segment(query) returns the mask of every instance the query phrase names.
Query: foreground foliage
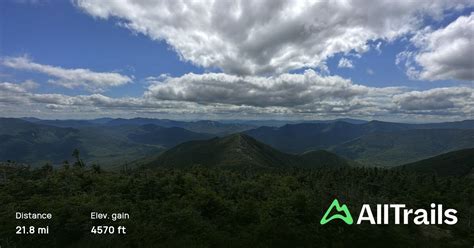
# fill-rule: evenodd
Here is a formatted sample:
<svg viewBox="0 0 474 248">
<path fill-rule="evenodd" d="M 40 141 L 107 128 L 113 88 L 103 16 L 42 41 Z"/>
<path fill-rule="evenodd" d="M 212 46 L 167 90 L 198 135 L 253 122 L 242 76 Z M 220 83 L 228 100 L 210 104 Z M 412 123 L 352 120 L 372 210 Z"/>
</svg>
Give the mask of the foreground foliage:
<svg viewBox="0 0 474 248">
<path fill-rule="evenodd" d="M 472 224 L 474 209 L 474 180 L 465 178 L 443 178 L 400 171 L 371 168 L 305 169 L 285 169 L 257 171 L 235 171 L 195 167 L 187 169 L 146 169 L 124 170 L 120 172 L 104 172 L 97 166 L 92 168 L 77 165 L 54 170 L 49 166 L 34 170 L 15 167 L 0 167 L 0 246 L 5 247 L 350 247 L 469 247 L 474 241 L 474 228 Z M 326 209 L 334 198 L 346 203 L 356 219 L 361 203 L 405 203 L 408 207 L 429 209 L 429 204 L 433 202 L 457 209 L 459 221 L 455 226 L 440 225 L 436 226 L 395 225 L 375 226 L 366 224 L 349 226 L 337 221 L 322 226 L 318 223 Z M 52 221 L 21 221 L 24 225 L 48 223 L 51 234 L 47 237 L 14 235 L 15 227 L 20 222 L 14 219 L 15 211 L 51 212 L 54 216 Z M 128 231 L 128 235 L 94 236 L 90 233 L 91 226 L 100 224 L 125 225 Z M 115 222 L 102 222 L 90 219 L 90 211 L 115 212 L 129 212 L 130 220 Z"/>
</svg>

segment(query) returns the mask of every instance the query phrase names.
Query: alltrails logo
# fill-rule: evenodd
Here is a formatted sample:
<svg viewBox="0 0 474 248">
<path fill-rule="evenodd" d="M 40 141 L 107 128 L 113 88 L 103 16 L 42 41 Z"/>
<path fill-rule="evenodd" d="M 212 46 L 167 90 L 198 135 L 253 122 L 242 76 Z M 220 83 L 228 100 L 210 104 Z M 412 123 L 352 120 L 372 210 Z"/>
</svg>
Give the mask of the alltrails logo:
<svg viewBox="0 0 474 248">
<path fill-rule="evenodd" d="M 365 221 L 373 225 L 384 224 L 406 224 L 413 223 L 417 225 L 444 224 L 451 225 L 457 224 L 458 220 L 456 216 L 458 210 L 452 209 L 443 210 L 443 205 L 431 203 L 431 210 L 419 209 L 408 209 L 405 204 L 376 204 L 375 215 L 370 205 L 368 204 L 363 204 L 356 224 L 360 224 Z M 353 224 L 353 219 L 348 207 L 344 204 L 340 205 L 339 201 L 336 198 L 329 207 L 320 222 L 321 226 L 333 220 L 340 219 L 349 225 Z M 392 213 L 393 219 L 390 218 L 390 213 Z"/>
<path fill-rule="evenodd" d="M 346 224 L 350 225 L 353 224 L 353 220 L 351 215 L 346 205 L 344 203 L 341 207 L 337 199 L 335 199 L 327 210 L 320 222 L 321 225 L 323 225 L 334 219 L 339 219 L 343 220 Z M 338 214 L 333 214 L 331 217 L 327 218 L 335 207 L 338 212 L 342 211 L 344 215 Z"/>
</svg>

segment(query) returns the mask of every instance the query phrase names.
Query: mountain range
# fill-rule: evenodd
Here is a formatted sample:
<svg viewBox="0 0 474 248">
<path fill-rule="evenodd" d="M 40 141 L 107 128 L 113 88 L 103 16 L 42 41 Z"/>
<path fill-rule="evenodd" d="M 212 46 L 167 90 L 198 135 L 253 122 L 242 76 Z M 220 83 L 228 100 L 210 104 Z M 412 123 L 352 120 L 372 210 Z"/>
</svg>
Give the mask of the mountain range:
<svg viewBox="0 0 474 248">
<path fill-rule="evenodd" d="M 381 132 L 371 133 L 349 141 L 334 146 L 329 150 L 337 154 L 346 158 L 351 159 L 363 164 L 375 166 L 394 166 L 416 161 L 451 151 L 474 147 L 474 129 L 413 129 L 408 130 L 389 132 Z"/>
<path fill-rule="evenodd" d="M 90 120 L 43 120 L 35 118 L 0 118 L 0 161 L 10 160 L 38 165 L 48 162 L 59 164 L 64 160 L 71 159 L 71 152 L 76 148 L 80 150 L 82 158 L 89 163 L 97 163 L 107 166 L 133 161 L 156 160 L 164 150 L 170 155 L 173 147 L 181 145 L 180 149 L 195 151 L 196 157 L 205 150 L 221 151 L 219 146 L 233 148 L 224 145 L 237 144 L 236 142 L 226 143 L 231 134 L 241 133 L 239 140 L 247 141 L 248 147 L 259 147 L 264 150 L 243 149 L 242 155 L 265 151 L 265 155 L 257 155 L 252 158 L 264 167 L 269 166 L 269 161 L 273 161 L 276 166 L 287 166 L 293 163 L 304 165 L 304 157 L 319 153 L 323 150 L 353 164 L 365 166 L 399 166 L 460 149 L 474 148 L 474 120 L 454 122 L 423 124 L 412 124 L 355 120 L 314 121 L 280 126 L 253 126 L 258 122 L 179 121 L 146 118 L 120 119 L 105 118 Z M 191 145 L 187 141 L 196 141 L 202 148 Z M 236 153 L 223 150 L 227 156 L 233 157 Z M 211 139 L 219 136 L 225 140 Z M 185 161 L 183 157 L 176 161 Z M 162 157 L 162 161 L 170 161 Z M 205 156 L 219 156 L 209 154 Z"/>
<path fill-rule="evenodd" d="M 72 151 L 77 148 L 81 153 L 81 157 L 90 163 L 99 163 L 103 165 L 111 165 L 128 161 L 158 153 L 165 149 L 186 141 L 211 138 L 213 135 L 193 132 L 182 128 L 174 127 L 163 127 L 150 124 L 144 125 L 104 126 L 88 125 L 74 128 L 68 127 L 60 127 L 10 118 L 0 118 L 0 161 L 9 160 L 39 165 L 49 162 L 56 164 L 71 158 Z"/>
<path fill-rule="evenodd" d="M 137 118 L 128 119 L 118 118 L 114 119 L 110 118 L 104 118 L 88 120 L 43 120 L 35 118 L 23 118 L 23 119 L 31 122 L 59 127 L 71 127 L 75 128 L 97 126 L 107 127 L 112 126 L 137 126 L 150 124 L 162 127 L 177 127 L 186 129 L 193 132 L 213 134 L 218 135 L 225 135 L 250 129 L 255 128 L 255 126 L 249 124 L 229 123 L 225 123 L 214 121 L 205 120 L 197 121 L 180 121 L 165 119 Z"/>
<path fill-rule="evenodd" d="M 428 124 L 411 124 L 372 121 L 362 124 L 354 124 L 345 122 L 323 123 L 308 123 L 287 125 L 280 127 L 261 127 L 244 132 L 260 141 L 285 152 L 298 154 L 303 152 L 321 149 L 325 149 L 347 158 L 369 166 L 394 166 L 415 161 L 442 153 L 459 149 L 474 147 L 474 121 L 466 121 Z"/>
</svg>

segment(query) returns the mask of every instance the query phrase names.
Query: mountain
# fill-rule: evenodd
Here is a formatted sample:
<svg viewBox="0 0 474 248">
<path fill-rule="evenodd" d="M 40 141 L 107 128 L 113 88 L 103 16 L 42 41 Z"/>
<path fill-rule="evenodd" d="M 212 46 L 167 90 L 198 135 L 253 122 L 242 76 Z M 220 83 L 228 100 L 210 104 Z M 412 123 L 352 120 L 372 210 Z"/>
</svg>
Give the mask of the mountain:
<svg viewBox="0 0 474 248">
<path fill-rule="evenodd" d="M 102 125 L 114 119 L 110 118 L 102 118 L 86 120 L 74 120 L 76 119 L 62 120 L 57 119 L 55 120 L 44 120 L 36 118 L 30 117 L 24 117 L 20 119 L 30 122 L 38 124 L 42 124 L 47 125 L 59 127 L 74 127 L 72 128 L 81 127 L 94 126 L 98 125 Z"/>
<path fill-rule="evenodd" d="M 304 153 L 299 156 L 299 161 L 302 161 L 297 165 L 305 167 L 332 167 L 330 168 L 349 166 L 358 166 L 358 164 L 353 161 L 348 160 L 341 157 L 331 152 L 324 150 L 318 150 L 314 151 L 310 151 Z"/>
<path fill-rule="evenodd" d="M 111 118 L 97 118 L 99 119 L 81 120 L 42 120 L 38 119 L 34 122 L 36 123 L 54 126 L 61 127 L 75 127 L 73 128 L 80 127 L 87 127 L 105 125 L 109 122 L 113 120 L 115 120 Z"/>
<path fill-rule="evenodd" d="M 184 142 L 192 140 L 200 140 L 212 138 L 213 136 L 209 134 L 198 133 L 187 130 L 182 128 L 174 127 L 169 127 L 169 128 L 158 126 L 151 124 L 146 124 L 133 129 L 128 132 L 127 136 L 131 141 L 142 144 L 161 145 L 165 147 L 171 147 Z"/>
<path fill-rule="evenodd" d="M 330 150 L 341 156 L 361 162 L 368 165 L 398 165 L 414 161 L 457 149 L 474 147 L 474 141 L 471 134 L 474 130 L 474 120 L 465 121 L 427 124 L 409 124 L 375 121 L 359 124 L 354 124 L 345 122 L 323 123 L 310 123 L 290 124 L 279 127 L 261 127 L 244 132 L 264 143 L 282 151 L 295 154 L 313 150 Z M 440 137 L 436 137 L 438 132 L 448 134 Z M 459 142 L 452 138 L 450 134 L 460 138 Z"/>
<path fill-rule="evenodd" d="M 33 117 L 22 117 L 18 119 L 24 120 L 30 122 L 34 122 L 41 121 L 41 119 Z"/>
<path fill-rule="evenodd" d="M 150 164 L 168 167 L 186 167 L 194 165 L 200 165 L 212 167 L 283 167 L 289 165 L 294 165 L 294 156 L 282 153 L 266 145 L 261 143 L 246 135 L 238 134 L 235 134 L 221 138 L 215 138 L 204 141 L 192 141 L 181 144 L 165 152 L 159 156 L 157 160 Z"/>
<path fill-rule="evenodd" d="M 35 123 L 59 127 L 65 127 L 65 128 L 69 127 L 73 128 L 86 127 L 95 126 L 100 124 L 95 123 L 88 120 L 40 120 L 35 122 Z"/>
<path fill-rule="evenodd" d="M 339 118 L 339 119 L 324 121 L 320 121 L 318 122 L 325 123 L 337 122 L 340 121 L 345 122 L 353 124 L 363 124 L 368 122 L 369 121 L 359 119 L 345 118 Z M 316 123 L 319 121 L 310 121 L 308 122 Z"/>
<path fill-rule="evenodd" d="M 56 161 L 60 161 L 69 158 L 73 149 L 81 146 L 81 142 L 78 137 L 79 130 L 71 128 L 60 128 L 44 125 L 32 123 L 20 119 L 6 118 L 0 118 L 0 160 L 12 160 L 20 162 L 39 162 L 51 160 Z"/>
<path fill-rule="evenodd" d="M 410 124 L 373 121 L 367 122 L 323 121 L 316 123 L 287 124 L 280 127 L 262 127 L 251 129 L 251 125 L 239 123 L 224 123 L 213 121 L 196 121 L 190 122 L 161 119 L 138 118 L 130 119 L 116 119 L 104 118 L 92 120 L 42 120 L 34 118 L 15 119 L 11 118 L 0 118 L 0 149 L 0 160 L 14 159 L 19 162 L 40 163 L 47 161 L 57 162 L 70 158 L 70 152 L 75 148 L 79 148 L 84 159 L 88 161 L 113 164 L 145 157 L 187 141 L 196 140 L 206 140 L 216 136 L 224 136 L 230 133 L 242 132 L 267 145 L 285 153 L 298 154 L 319 150 L 328 150 L 346 159 L 370 166 L 397 166 L 456 150 L 474 147 L 474 120 L 453 122 L 420 124 Z M 305 163 L 304 154 L 298 157 L 298 165 L 304 165 Z M 331 160 L 326 157 L 324 161 Z"/>
<path fill-rule="evenodd" d="M 113 118 L 103 117 L 105 118 L 100 118 L 88 120 L 90 123 L 99 124 L 105 124 L 110 121 L 114 119 Z"/>
<path fill-rule="evenodd" d="M 286 125 L 281 127 L 262 127 L 244 132 L 262 142 L 270 145 L 285 152 L 296 153 L 306 152 L 311 150 L 326 149 L 334 145 L 357 138 L 369 133 L 376 132 L 391 131 L 408 129 L 406 126 L 395 123 L 390 123 L 374 121 L 362 124 L 353 124 L 339 121 L 332 123 L 306 123 Z"/>
<path fill-rule="evenodd" d="M 370 134 L 380 132 L 396 132 L 405 130 L 420 129 L 474 129 L 474 120 L 467 120 L 465 121 L 440 123 L 422 124 L 414 124 L 396 123 L 377 121 L 372 121 L 360 124 L 356 124 L 340 121 L 329 123 L 311 123 L 289 124 L 279 127 L 269 127 L 265 126 L 245 131 L 245 133 L 264 143 L 268 144 L 283 151 L 293 153 L 299 153 L 311 150 L 320 149 L 327 149 L 332 146 L 345 142 Z"/>
<path fill-rule="evenodd" d="M 474 129 L 474 120 L 462 120 L 464 121 L 449 122 L 435 123 L 422 124 L 418 124 L 417 123 L 416 128 L 421 129 Z"/>
<path fill-rule="evenodd" d="M 121 118 L 103 118 L 87 120 L 42 120 L 37 118 L 27 117 L 22 118 L 22 119 L 33 123 L 42 124 L 59 127 L 66 127 L 79 128 L 83 127 L 106 126 L 139 126 L 151 124 L 164 127 L 177 127 L 186 129 L 193 132 L 201 133 L 205 133 L 217 135 L 225 135 L 255 128 L 256 126 L 248 124 L 230 123 L 220 123 L 222 122 L 204 120 L 198 121 L 179 121 L 164 119 L 140 118 L 125 119 Z"/>
<path fill-rule="evenodd" d="M 123 118 L 115 118 L 103 124 L 105 124 L 109 126 L 134 125 L 141 125 L 152 124 L 165 127 L 172 127 L 181 126 L 182 122 L 181 121 L 177 121 L 165 119 L 140 118 L 125 119 Z"/>
<path fill-rule="evenodd" d="M 79 149 L 84 160 L 89 163 L 96 162 L 107 166 L 134 160 L 157 153 L 165 149 L 186 141 L 211 138 L 211 135 L 195 133 L 182 128 L 167 128 L 149 124 L 141 126 L 85 126 L 74 128 L 66 128 L 25 121 L 21 119 L 7 118 L 0 118 L 0 161 L 9 160 L 36 165 L 40 165 L 49 162 L 56 164 L 71 159 L 71 154 L 74 149 Z"/>
<path fill-rule="evenodd" d="M 10 160 L 22 163 L 28 163 L 34 165 L 41 165 L 47 162 L 58 164 L 65 160 L 72 160 L 71 154 L 74 149 L 79 149 L 82 158 L 89 163 L 99 163 L 102 165 L 111 165 L 117 163 L 122 163 L 127 160 L 133 160 L 137 158 L 158 152 L 164 148 L 162 147 L 136 143 L 115 134 L 109 130 L 89 128 L 78 129 L 76 128 L 64 128 L 30 122 L 19 119 L 0 118 L 0 161 L 5 161 Z"/>
<path fill-rule="evenodd" d="M 474 148 L 469 149 L 465 149 L 451 152 L 443 154 L 416 162 L 407 164 L 397 167 L 399 169 L 407 170 L 424 173 L 431 173 L 436 174 L 442 176 L 474 176 Z"/>
<path fill-rule="evenodd" d="M 187 129 L 187 130 L 199 133 L 206 133 L 218 135 L 225 135 L 229 134 L 243 131 L 248 130 L 256 127 L 251 125 L 245 124 L 227 123 L 223 123 L 215 121 L 209 121 L 205 120 L 199 121 L 178 121 L 163 119 L 137 118 L 131 119 L 114 119 L 104 124 L 108 126 L 133 125 L 142 125 L 153 124 L 158 126 L 167 127 L 177 127 Z"/>
<path fill-rule="evenodd" d="M 99 126 L 79 128 L 80 139 L 85 144 L 83 148 L 90 156 L 90 160 L 110 164 L 122 163 L 126 161 L 133 161 L 139 158 L 145 157 L 160 152 L 165 149 L 169 148 L 186 141 L 207 139 L 213 136 L 211 135 L 192 132 L 182 128 L 171 127 L 167 128 L 150 124 L 138 126 Z"/>
<path fill-rule="evenodd" d="M 255 126 L 247 124 L 225 123 L 214 121 L 200 120 L 202 121 L 189 122 L 185 122 L 181 127 L 195 132 L 215 134 L 218 135 L 226 135 L 236 133 L 255 128 Z"/>
<path fill-rule="evenodd" d="M 412 162 L 441 154 L 447 152 L 461 149 L 474 147 L 474 129 L 416 129 L 411 130 L 406 130 L 390 132 L 378 132 L 370 134 L 336 145 L 329 150 L 343 157 L 371 166 L 394 166 Z"/>
<path fill-rule="evenodd" d="M 239 133 L 220 138 L 215 138 L 203 141 L 192 141 L 181 144 L 164 152 L 153 161 L 148 163 L 149 166 L 157 166 L 179 168 L 200 165 L 210 167 L 235 168 L 265 168 L 288 167 L 292 166 L 313 167 L 333 166 L 337 167 L 350 165 L 346 160 L 339 158 L 335 155 L 328 152 L 313 152 L 302 155 L 301 156 L 283 153 L 244 134 Z"/>
<path fill-rule="evenodd" d="M 329 120 L 225 120 L 219 121 L 223 123 L 246 124 L 254 126 L 259 126 L 280 127 L 288 124 L 311 123 L 332 123 L 341 121 L 353 124 L 361 124 L 369 122 L 367 121 L 358 119 L 344 118 L 339 118 L 341 119 Z"/>
</svg>

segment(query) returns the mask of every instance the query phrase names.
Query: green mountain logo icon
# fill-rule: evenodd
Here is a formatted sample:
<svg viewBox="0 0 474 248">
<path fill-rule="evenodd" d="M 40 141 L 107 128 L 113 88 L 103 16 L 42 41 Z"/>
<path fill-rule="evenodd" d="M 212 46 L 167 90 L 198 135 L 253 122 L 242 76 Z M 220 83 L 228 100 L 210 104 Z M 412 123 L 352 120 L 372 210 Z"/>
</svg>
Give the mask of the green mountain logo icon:
<svg viewBox="0 0 474 248">
<path fill-rule="evenodd" d="M 320 222 L 321 225 L 323 225 L 334 219 L 339 219 L 343 220 L 346 224 L 350 225 L 353 224 L 353 219 L 346 205 L 344 204 L 341 206 L 338 201 L 339 200 L 335 199 L 325 213 L 323 217 Z M 335 207 L 338 213 L 334 214 L 328 218 L 328 217 Z M 340 212 L 344 213 L 343 214 L 343 215 L 339 213 Z"/>
</svg>

